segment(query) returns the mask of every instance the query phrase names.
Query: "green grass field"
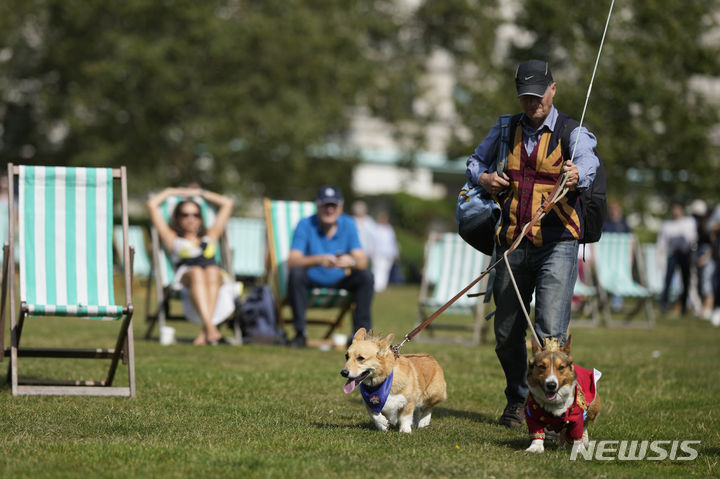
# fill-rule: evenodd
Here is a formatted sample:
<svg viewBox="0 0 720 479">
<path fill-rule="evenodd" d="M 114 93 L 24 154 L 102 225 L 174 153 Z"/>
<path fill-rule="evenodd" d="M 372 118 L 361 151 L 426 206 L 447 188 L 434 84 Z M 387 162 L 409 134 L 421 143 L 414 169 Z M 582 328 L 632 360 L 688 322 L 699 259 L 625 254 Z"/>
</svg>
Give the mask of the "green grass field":
<svg viewBox="0 0 720 479">
<path fill-rule="evenodd" d="M 504 378 L 491 343 L 476 347 L 407 343 L 402 352 L 430 352 L 445 369 L 449 399 L 436 408 L 430 428 L 407 434 L 374 431 L 357 391 L 347 396 L 342 392 L 344 351 L 296 350 L 274 346 L 222 346 L 197 348 L 185 342 L 166 347 L 142 339 L 144 312 L 138 311 L 135 324 L 137 398 L 13 397 L 6 386 L 0 393 L 0 476 L 5 477 L 265 477 L 430 477 L 434 478 L 547 477 L 615 478 L 620 477 L 707 477 L 720 475 L 720 371 L 720 329 L 700 320 L 661 318 L 653 330 L 632 329 L 578 328 L 573 331 L 574 359 L 578 364 L 603 371 L 599 387 L 604 407 L 589 436 L 596 440 L 696 440 L 697 458 L 691 461 L 569 460 L 570 451 L 547 441 L 544 455 L 530 455 L 523 452 L 530 443 L 524 430 L 508 430 L 494 425 L 504 406 Z M 56 344 L 66 340 L 81 346 L 97 331 L 110 343 L 116 324 L 100 324 L 77 320 L 31 319 L 24 333 L 24 345 Z M 375 331 L 400 337 L 415 326 L 417 287 L 400 287 L 377 296 L 374 305 Z M 38 375 L 51 369 L 62 375 L 102 376 L 102 361 L 52 361 L 26 360 L 20 363 L 26 373 Z M 197 332 L 194 324 L 174 323 L 180 337 L 190 338 Z M 116 384 L 123 385 L 128 377 L 122 370 Z M 135 303 L 142 308 L 144 300 L 139 293 Z"/>
</svg>

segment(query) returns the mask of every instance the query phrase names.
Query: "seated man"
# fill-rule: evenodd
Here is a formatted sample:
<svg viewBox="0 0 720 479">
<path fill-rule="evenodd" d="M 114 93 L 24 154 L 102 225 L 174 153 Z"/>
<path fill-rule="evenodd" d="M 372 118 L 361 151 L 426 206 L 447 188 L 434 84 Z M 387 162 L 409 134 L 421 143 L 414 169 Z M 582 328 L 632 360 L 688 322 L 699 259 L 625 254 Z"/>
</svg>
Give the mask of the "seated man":
<svg viewBox="0 0 720 479">
<path fill-rule="evenodd" d="M 306 313 L 309 290 L 316 287 L 342 288 L 354 293 L 357 305 L 353 313 L 353 333 L 362 327 L 371 329 L 371 305 L 373 294 L 373 275 L 368 269 L 368 261 L 362 249 L 356 226 L 352 218 L 342 213 L 343 209 L 343 195 L 337 187 L 325 186 L 319 189 L 316 198 L 318 213 L 300 220 L 295 230 L 288 259 L 289 276 L 288 283 L 288 298 L 293 314 L 293 323 L 297 334 L 290 344 L 293 347 L 304 347 L 306 343 Z"/>
</svg>

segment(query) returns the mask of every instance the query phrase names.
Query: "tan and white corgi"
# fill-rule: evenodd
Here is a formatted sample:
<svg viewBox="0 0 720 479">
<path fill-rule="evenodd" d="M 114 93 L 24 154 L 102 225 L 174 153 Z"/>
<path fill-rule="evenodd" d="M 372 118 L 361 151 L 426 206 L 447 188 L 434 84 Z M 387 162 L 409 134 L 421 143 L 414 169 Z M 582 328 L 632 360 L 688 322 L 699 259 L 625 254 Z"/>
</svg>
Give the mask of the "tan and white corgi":
<svg viewBox="0 0 720 479">
<path fill-rule="evenodd" d="M 401 432 L 411 433 L 411 427 L 422 428 L 430 425 L 432 407 L 446 399 L 446 384 L 442 369 L 432 356 L 425 354 L 403 354 L 396 358 L 391 346 L 395 335 L 391 334 L 384 339 L 370 336 L 362 327 L 355 334 L 346 354 L 346 363 L 340 374 L 348 379 L 343 390 L 348 395 L 359 385 L 367 410 L 377 429 L 384 431 L 390 426 L 398 425 Z"/>
<path fill-rule="evenodd" d="M 532 349 L 533 355 L 529 362 L 528 375 L 529 394 L 525 404 L 525 418 L 532 441 L 526 452 L 544 452 L 545 429 L 561 433 L 562 439 L 576 447 L 587 447 L 588 441 L 587 424 L 596 418 L 600 410 L 600 399 L 595 385 L 602 375 L 595 369 L 589 370 L 573 364 L 571 354 L 571 335 L 561 347 L 557 338 L 546 338 L 542 349 L 534 343 Z"/>
</svg>

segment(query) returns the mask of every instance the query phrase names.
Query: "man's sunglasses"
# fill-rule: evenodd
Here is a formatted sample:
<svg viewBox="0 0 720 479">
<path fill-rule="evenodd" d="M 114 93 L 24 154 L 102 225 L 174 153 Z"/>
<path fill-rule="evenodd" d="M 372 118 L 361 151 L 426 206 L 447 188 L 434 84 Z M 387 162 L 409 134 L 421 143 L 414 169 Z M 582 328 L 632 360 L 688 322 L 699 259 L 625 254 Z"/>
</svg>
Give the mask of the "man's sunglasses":
<svg viewBox="0 0 720 479">
<path fill-rule="evenodd" d="M 188 217 L 193 216 L 197 218 L 201 218 L 201 214 L 198 212 L 192 213 L 180 212 L 179 215 L 180 217 L 184 218 Z"/>
</svg>

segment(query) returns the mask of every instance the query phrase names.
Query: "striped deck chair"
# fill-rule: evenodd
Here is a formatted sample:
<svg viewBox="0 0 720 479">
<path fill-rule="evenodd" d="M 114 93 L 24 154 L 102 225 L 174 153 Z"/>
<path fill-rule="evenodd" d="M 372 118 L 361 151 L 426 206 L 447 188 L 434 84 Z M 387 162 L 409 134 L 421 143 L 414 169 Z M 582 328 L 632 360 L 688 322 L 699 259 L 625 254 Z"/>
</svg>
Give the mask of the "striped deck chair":
<svg viewBox="0 0 720 479">
<path fill-rule="evenodd" d="M 15 166 L 9 163 L 10 197 L 14 195 L 14 178 L 18 176 L 18 209 L 10 203 L 9 240 L 6 256 L 13 257 L 15 248 L 19 247 L 20 304 L 19 311 L 15 296 L 15 267 L 4 267 L 3 291 L 0 319 L 4 331 L 5 302 L 9 294 L 11 320 L 10 379 L 13 394 L 135 396 L 135 388 L 131 293 L 132 282 L 130 266 L 133 252 L 125 241 L 123 249 L 125 304 L 116 304 L 113 280 L 113 249 L 112 244 L 114 179 L 120 182 L 122 226 L 126 236 L 128 227 L 126 168 L 74 168 L 31 166 Z M 25 348 L 20 346 L 25 319 L 36 316 L 73 317 L 96 319 L 119 320 L 121 326 L 114 349 Z M 47 358 L 91 358 L 111 360 L 106 378 L 100 381 L 50 380 L 22 378 L 19 374 L 19 359 L 28 357 Z M 129 386 L 125 387 L 112 386 L 119 361 L 127 362 Z M 16 219 L 19 232 L 17 242 L 13 238 Z"/>
<path fill-rule="evenodd" d="M 150 229 L 151 243 L 151 279 L 148 283 L 148 297 L 150 297 L 152 285 L 154 282 L 156 303 L 154 314 L 148 307 L 146 320 L 149 324 L 145 334 L 145 339 L 150 339 L 156 323 L 159 329 L 166 325 L 167 320 L 187 320 L 197 323 L 202 321 L 186 289 L 181 285 L 174 282 L 175 270 L 169 255 L 162 245 L 157 231 L 152 225 Z M 232 297 L 233 305 L 230 304 L 230 300 L 221 300 L 215 312 L 214 323 L 219 324 L 225 321 L 234 310 L 234 300 L 241 290 L 241 284 L 233 281 L 228 281 L 222 287 L 220 294 L 224 296 L 228 295 Z M 227 239 L 227 231 L 220 238 L 215 258 L 225 271 L 231 272 L 232 261 Z M 201 196 L 190 198 L 199 205 L 205 225 L 210 225 L 214 222 L 216 215 L 216 209 Z M 186 198 L 175 196 L 171 196 L 164 201 L 160 208 L 163 218 L 168 222 L 177 204 Z M 240 344 L 241 338 L 240 326 L 237 321 L 233 321 L 232 325 L 237 343 Z M 172 312 L 179 309 L 170 307 L 173 300 L 179 300 L 183 302 L 182 313 Z"/>
<path fill-rule="evenodd" d="M 582 313 L 580 314 L 588 319 L 573 319 L 571 326 L 595 326 L 599 325 L 600 316 L 599 311 L 601 302 L 598 297 L 599 293 L 595 286 L 585 282 L 578 276 L 573 289 L 573 300 L 579 300 L 580 304 L 578 310 Z"/>
<path fill-rule="evenodd" d="M 489 258 L 471 247 L 457 233 L 431 233 L 425 248 L 425 263 L 419 298 L 419 315 L 418 322 L 421 323 L 480 275 L 489 264 Z M 448 342 L 475 345 L 484 340 L 484 307 L 483 296 L 471 297 L 464 295 L 425 329 L 426 336 L 418 335 L 417 342 Z M 473 333 L 471 339 L 456 336 L 442 337 L 436 334 L 440 330 L 469 331 Z M 474 317 L 471 324 L 442 320 L 445 316 L 454 314 Z M 487 285 L 487 278 L 473 288 L 468 293 L 478 293 L 484 291 Z"/>
<path fill-rule="evenodd" d="M 264 204 L 270 264 L 268 282 L 274 289 L 280 328 L 287 322 L 292 323 L 292 317 L 285 318 L 282 313 L 283 307 L 286 303 L 288 274 L 287 261 L 294 231 L 297 224 L 302 218 L 316 213 L 316 203 L 310 202 L 271 200 L 265 197 Z M 308 315 L 307 323 L 324 325 L 328 326 L 323 339 L 328 339 L 335 330 L 341 326 L 344 317 L 354 304 L 352 295 L 347 291 L 342 289 L 322 288 L 314 288 L 309 292 L 310 296 L 308 304 L 309 308 L 322 309 L 340 309 L 334 317 L 320 317 Z"/>
<path fill-rule="evenodd" d="M 633 265 L 638 262 L 642 264 L 639 250 L 636 246 L 636 241 L 632 233 L 604 233 L 599 242 L 595 244 L 595 261 L 598 285 L 606 295 L 616 295 L 626 298 L 634 298 L 638 300 L 635 307 L 625 314 L 625 320 L 622 325 L 635 325 L 629 321 L 644 306 L 647 321 L 646 326 L 650 327 L 654 326 L 654 313 L 652 305 L 652 293 L 647 287 L 635 281 L 633 274 Z M 611 319 L 609 302 L 605 301 L 602 306 L 605 314 L 605 321 L 608 326 L 620 325 L 620 323 Z"/>
<path fill-rule="evenodd" d="M 663 293 L 664 287 L 666 264 L 666 258 L 659 257 L 656 243 L 644 243 L 641 247 L 643 265 L 641 269 L 644 274 L 645 283 L 655 299 L 660 299 Z M 677 272 L 673 275 L 670 288 L 669 301 L 675 301 L 682 294 L 682 286 L 680 276 Z"/>
<path fill-rule="evenodd" d="M 240 218 L 234 217 L 229 220 L 227 228 L 227 234 L 233 260 L 232 271 L 237 277 L 255 279 L 265 278 L 266 272 L 266 230 L 264 220 L 256 218 Z"/>
<path fill-rule="evenodd" d="M 128 241 L 135 251 L 133 264 L 132 267 L 133 277 L 142 278 L 149 278 L 151 271 L 151 260 L 146 245 L 145 227 L 138 225 L 130 225 L 128 229 Z M 123 230 L 121 225 L 115 225 L 114 230 L 114 245 L 117 252 L 121 252 L 123 247 Z M 119 266 L 124 267 L 121 261 Z"/>
</svg>

